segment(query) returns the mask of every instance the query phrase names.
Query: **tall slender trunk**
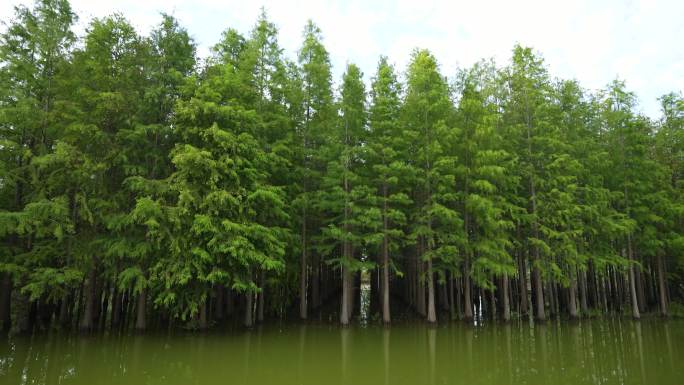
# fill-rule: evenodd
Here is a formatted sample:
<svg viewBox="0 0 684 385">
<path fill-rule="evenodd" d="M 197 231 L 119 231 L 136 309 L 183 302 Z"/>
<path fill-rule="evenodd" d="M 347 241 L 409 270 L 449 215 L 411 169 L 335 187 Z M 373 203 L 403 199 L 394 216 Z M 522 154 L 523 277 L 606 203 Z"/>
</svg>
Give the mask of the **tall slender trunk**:
<svg viewBox="0 0 684 385">
<path fill-rule="evenodd" d="M 137 299 L 136 320 L 135 329 L 139 331 L 145 330 L 147 326 L 147 319 L 146 314 L 147 308 L 146 303 L 147 305 L 147 288 L 144 288 L 139 294 Z"/>
<path fill-rule="evenodd" d="M 633 253 L 631 239 L 631 235 L 628 235 L 628 240 L 627 244 L 628 250 L 627 249 L 630 266 L 629 267 L 629 286 L 631 298 L 632 315 L 634 319 L 639 319 L 640 315 L 637 297 L 635 281 L 635 272 L 633 260 Z"/>
<path fill-rule="evenodd" d="M 435 292 L 433 270 L 432 259 L 428 257 L 427 264 L 428 302 L 427 317 L 428 323 L 434 323 L 438 320 L 436 319 L 435 298 Z"/>
<path fill-rule="evenodd" d="M 84 309 L 81 320 L 79 328 L 82 331 L 89 331 L 93 329 L 93 317 L 95 308 L 96 282 L 97 271 L 95 266 L 92 266 L 89 272 L 89 276 L 86 285 L 84 299 Z"/>
<path fill-rule="evenodd" d="M 224 319 L 224 306 L 225 300 L 224 298 L 225 288 L 223 284 L 217 284 L 215 288 L 215 303 L 214 308 L 215 312 L 214 317 L 216 320 L 221 321 Z"/>
<path fill-rule="evenodd" d="M 258 295 L 257 314 L 257 322 L 261 323 L 264 319 L 265 294 L 265 282 L 264 273 L 262 269 L 260 272 L 260 278 L 261 290 Z"/>
<path fill-rule="evenodd" d="M 112 308 L 111 325 L 111 329 L 116 329 L 120 325 L 121 313 L 121 308 L 122 296 L 120 291 L 115 284 L 114 288 L 114 292 L 112 302 Z"/>
<path fill-rule="evenodd" d="M 502 288 L 503 294 L 502 292 L 503 302 L 503 320 L 507 322 L 510 320 L 510 308 L 509 285 L 509 279 L 507 274 L 504 274 L 502 280 Z"/>
<path fill-rule="evenodd" d="M 253 301 L 254 293 L 248 291 L 248 292 L 245 293 L 245 305 L 244 322 L 244 326 L 247 327 L 252 327 L 253 323 Z"/>
<path fill-rule="evenodd" d="M 569 290 L 569 298 L 568 309 L 570 317 L 574 319 L 578 317 L 578 315 L 576 303 L 576 294 L 575 294 L 577 286 L 577 282 L 576 278 L 571 278 L 571 280 Z"/>
<path fill-rule="evenodd" d="M 383 322 L 388 325 L 391 321 L 389 295 L 389 253 L 388 224 L 388 212 L 387 202 L 388 196 L 387 185 L 386 182 L 383 186 L 383 229 L 382 268 L 382 306 Z"/>
<path fill-rule="evenodd" d="M 302 251 L 300 265 L 300 289 L 299 287 L 300 306 L 299 311 L 300 319 L 304 320 L 307 319 L 307 240 L 306 209 L 305 207 L 303 211 L 302 228 Z"/>
<path fill-rule="evenodd" d="M 528 304 L 527 277 L 527 268 L 524 253 L 520 252 L 518 257 L 519 261 L 519 295 L 520 311 L 521 315 L 528 315 Z"/>
<path fill-rule="evenodd" d="M 533 277 L 535 294 L 536 312 L 535 316 L 537 320 L 542 321 L 546 320 L 544 300 L 543 293 L 543 289 L 542 285 L 541 274 L 538 268 L 535 263 L 532 273 Z M 535 251 L 538 252 L 538 250 Z"/>
<path fill-rule="evenodd" d="M 586 271 L 582 270 L 578 272 L 579 283 L 580 305 L 581 314 L 585 315 L 588 313 L 587 292 L 587 282 Z"/>
<path fill-rule="evenodd" d="M 454 287 L 454 280 L 453 273 L 451 272 L 449 273 L 448 286 L 448 301 L 450 314 L 450 318 L 453 320 L 457 318 L 456 310 L 455 306 Z"/>
<path fill-rule="evenodd" d="M 11 327 L 11 314 L 10 310 L 11 304 L 12 282 L 11 275 L 8 273 L 2 273 L 2 281 L 0 284 L 0 331 L 8 331 Z"/>
<path fill-rule="evenodd" d="M 342 268 L 342 296 L 341 300 L 340 323 L 343 325 L 348 325 L 350 318 L 350 298 L 349 300 L 350 293 L 351 279 L 349 271 L 347 266 L 343 265 Z"/>
<path fill-rule="evenodd" d="M 467 254 L 464 265 L 463 281 L 464 303 L 464 319 L 467 321 L 473 321 L 473 315 L 472 296 L 471 291 L 470 268 L 470 259 Z"/>
<path fill-rule="evenodd" d="M 207 299 L 200 304 L 199 315 L 199 329 L 203 331 L 208 329 L 208 308 L 207 303 L 208 299 Z"/>
<path fill-rule="evenodd" d="M 660 314 L 665 317 L 669 316 L 668 315 L 668 309 L 667 294 L 664 263 L 662 256 L 658 254 L 656 264 L 657 262 L 658 286 L 658 291 L 660 310 Z"/>
<path fill-rule="evenodd" d="M 311 309 L 317 309 L 321 305 L 320 292 L 320 272 L 321 264 L 318 255 L 314 253 L 312 260 L 311 273 L 311 301 L 310 305 Z"/>
</svg>

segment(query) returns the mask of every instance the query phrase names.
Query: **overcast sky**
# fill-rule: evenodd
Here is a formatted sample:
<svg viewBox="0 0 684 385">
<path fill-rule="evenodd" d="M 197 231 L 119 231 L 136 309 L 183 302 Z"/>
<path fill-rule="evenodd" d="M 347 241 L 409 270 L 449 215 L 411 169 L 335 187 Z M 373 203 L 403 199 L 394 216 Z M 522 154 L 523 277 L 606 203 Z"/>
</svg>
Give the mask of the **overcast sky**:
<svg viewBox="0 0 684 385">
<path fill-rule="evenodd" d="M 226 28 L 233 27 L 246 34 L 251 29 L 262 5 L 279 28 L 281 45 L 292 58 L 300 45 L 303 26 L 308 18 L 313 19 L 323 31 L 325 45 L 330 52 L 336 83 L 348 61 L 360 65 L 367 78 L 374 72 L 379 55 L 387 55 L 403 72 L 411 50 L 416 47 L 428 48 L 437 56 L 445 75 L 452 77 L 457 67 L 468 66 L 480 59 L 493 57 L 499 65 L 507 64 L 514 43 L 530 46 L 542 54 L 553 76 L 578 79 L 585 88 L 598 89 L 617 77 L 626 81 L 628 88 L 637 94 L 642 111 L 654 118 L 659 116 L 658 97 L 667 92 L 684 90 L 684 0 L 661 0 L 619 1 L 615 0 L 517 1 L 437 1 L 433 0 L 397 1 L 349 0 L 345 1 L 209 0 L 72 0 L 72 5 L 80 18 L 79 32 L 92 17 L 101 17 L 116 12 L 122 12 L 141 33 L 147 33 L 159 20 L 159 12 L 172 13 L 187 28 L 200 47 L 199 53 L 204 56 Z M 5 21 L 12 16 L 14 4 L 31 4 L 33 1 L 4 0 L 0 2 L 0 19 Z"/>
</svg>

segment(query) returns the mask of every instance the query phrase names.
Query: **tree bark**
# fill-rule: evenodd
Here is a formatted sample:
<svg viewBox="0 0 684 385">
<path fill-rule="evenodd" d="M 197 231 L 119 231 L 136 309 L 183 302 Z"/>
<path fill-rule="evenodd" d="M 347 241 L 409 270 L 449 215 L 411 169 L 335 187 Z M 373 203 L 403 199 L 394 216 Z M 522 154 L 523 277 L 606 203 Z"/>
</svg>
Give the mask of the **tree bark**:
<svg viewBox="0 0 684 385">
<path fill-rule="evenodd" d="M 139 331 L 144 331 L 147 326 L 146 308 L 147 296 L 147 288 L 144 288 L 138 296 L 137 300 L 136 313 L 136 320 L 135 329 Z"/>
<path fill-rule="evenodd" d="M 658 289 L 660 310 L 660 314 L 665 317 L 669 316 L 668 315 L 668 309 L 667 294 L 664 263 L 662 256 L 658 255 L 657 258 Z"/>
<path fill-rule="evenodd" d="M 245 303 L 244 326 L 249 328 L 253 326 L 253 298 L 254 294 L 249 291 L 245 293 L 246 297 Z"/>
<path fill-rule="evenodd" d="M 469 256 L 466 256 L 465 265 L 464 263 L 463 281 L 464 303 L 464 317 L 465 321 L 473 321 L 473 308 L 472 303 L 471 284 L 469 270 L 470 272 L 470 260 Z"/>
<path fill-rule="evenodd" d="M 257 314 L 257 322 L 259 323 L 263 322 L 264 318 L 265 295 L 265 285 L 264 274 L 262 270 L 261 272 L 261 290 L 258 295 Z"/>
<path fill-rule="evenodd" d="M 428 294 L 428 298 L 427 321 L 430 323 L 436 323 L 437 319 L 436 320 L 435 297 L 434 277 L 433 274 L 432 259 L 428 257 L 427 266 Z"/>
<path fill-rule="evenodd" d="M 633 253 L 631 241 L 631 236 L 628 236 L 628 258 L 630 263 L 629 272 L 629 282 L 631 298 L 632 315 L 634 319 L 639 319 L 640 315 L 637 297 L 635 281 L 635 271 L 633 261 Z"/>
<path fill-rule="evenodd" d="M 8 331 L 11 327 L 11 305 L 12 283 L 11 275 L 8 273 L 2 273 L 2 279 L 0 293 L 0 331 Z"/>
<path fill-rule="evenodd" d="M 532 273 L 533 277 L 535 294 L 536 312 L 536 319 L 540 321 L 545 321 L 546 319 L 544 304 L 542 283 L 540 271 L 536 265 L 534 265 Z"/>
<path fill-rule="evenodd" d="M 577 281 L 576 278 L 572 278 L 571 281 L 569 289 L 569 298 L 568 309 L 570 317 L 570 318 L 574 319 L 578 317 L 577 307 L 576 304 L 576 295 L 575 293 L 577 285 Z"/>
<path fill-rule="evenodd" d="M 387 187 L 386 183 L 383 187 L 383 225 L 384 233 L 383 238 L 382 259 L 382 305 L 383 323 L 388 324 L 391 322 L 389 295 L 389 241 L 387 231 L 388 231 L 387 202 Z"/>
<path fill-rule="evenodd" d="M 586 271 L 582 270 L 578 272 L 579 282 L 580 306 L 581 312 L 585 317 L 588 312 L 587 291 L 587 282 Z"/>
<path fill-rule="evenodd" d="M 504 274 L 502 280 L 502 285 L 503 295 L 502 293 L 503 301 L 503 320 L 506 322 L 510 321 L 510 308 L 509 285 L 509 279 L 507 274 Z"/>
<path fill-rule="evenodd" d="M 525 258 L 522 252 L 519 255 L 519 295 L 520 311 L 521 315 L 528 315 L 528 302 L 527 279 L 527 267 L 525 262 Z"/>
<path fill-rule="evenodd" d="M 307 249 L 307 237 L 306 214 L 306 209 L 304 209 L 302 228 L 302 252 L 300 264 L 300 294 L 299 292 L 300 300 L 300 319 L 305 320 L 307 319 Z"/>
<path fill-rule="evenodd" d="M 208 308 L 207 303 L 208 299 L 204 299 L 206 300 L 201 303 L 199 310 L 199 329 L 203 331 L 208 329 L 208 317 L 207 312 Z"/>
<path fill-rule="evenodd" d="M 82 315 L 81 322 L 79 328 L 82 331 L 91 331 L 93 328 L 93 318 L 95 307 L 95 297 L 97 288 L 96 285 L 96 278 L 97 272 L 95 266 L 92 266 L 89 272 L 89 276 L 87 282 L 87 287 L 85 288 L 84 305 L 84 310 Z"/>
</svg>

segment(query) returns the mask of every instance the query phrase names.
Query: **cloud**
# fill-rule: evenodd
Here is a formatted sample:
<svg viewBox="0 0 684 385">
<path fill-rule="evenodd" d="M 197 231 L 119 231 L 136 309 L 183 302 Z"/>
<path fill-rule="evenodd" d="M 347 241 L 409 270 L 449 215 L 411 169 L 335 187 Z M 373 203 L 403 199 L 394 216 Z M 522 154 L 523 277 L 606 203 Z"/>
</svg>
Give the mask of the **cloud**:
<svg viewBox="0 0 684 385">
<path fill-rule="evenodd" d="M 616 77 L 626 80 L 628 87 L 638 95 L 642 111 L 655 118 L 659 115 L 658 97 L 667 92 L 684 89 L 684 26 L 681 18 L 684 13 L 684 2 L 679 0 L 600 1 L 584 0 L 553 2 L 546 0 L 506 1 L 442 1 L 436 0 L 322 1 L 310 0 L 288 1 L 265 0 L 260 3 L 235 0 L 127 0 L 104 2 L 85 0 L 71 0 L 82 20 L 80 31 L 91 17 L 101 17 L 116 11 L 123 13 L 141 33 L 147 33 L 159 20 L 158 14 L 162 11 L 174 14 L 188 29 L 200 46 L 199 53 L 204 55 L 228 26 L 248 34 L 263 4 L 280 30 L 280 44 L 293 59 L 301 41 L 301 33 L 306 20 L 311 18 L 321 27 L 334 67 L 335 80 L 339 79 L 347 62 L 354 62 L 360 66 L 368 79 L 373 74 L 379 55 L 387 55 L 403 71 L 413 48 L 421 47 L 430 49 L 440 61 L 443 72 L 452 76 L 457 66 L 468 66 L 480 59 L 492 57 L 501 65 L 509 60 L 512 47 L 516 43 L 530 46 L 542 53 L 553 76 L 578 79 L 585 88 L 599 89 Z M 9 0 L 0 4 L 0 19 L 7 20 L 12 14 L 12 6 L 27 1 Z"/>
</svg>

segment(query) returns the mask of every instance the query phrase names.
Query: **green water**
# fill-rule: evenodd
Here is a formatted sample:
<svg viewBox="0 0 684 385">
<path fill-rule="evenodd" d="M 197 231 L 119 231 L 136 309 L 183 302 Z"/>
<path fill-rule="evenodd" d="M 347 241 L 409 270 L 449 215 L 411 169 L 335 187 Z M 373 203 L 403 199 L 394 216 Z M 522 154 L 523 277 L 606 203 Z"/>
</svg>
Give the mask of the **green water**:
<svg viewBox="0 0 684 385">
<path fill-rule="evenodd" d="M 571 323 L 551 323 L 541 326 L 522 323 L 469 326 L 458 323 L 429 328 L 420 323 L 395 324 L 391 329 L 373 326 L 342 329 L 335 326 L 309 325 L 266 326 L 246 332 L 169 335 L 89 336 L 48 334 L 0 341 L 0 384 L 326 384 L 684 384 L 684 321 L 604 319 Z"/>
</svg>

